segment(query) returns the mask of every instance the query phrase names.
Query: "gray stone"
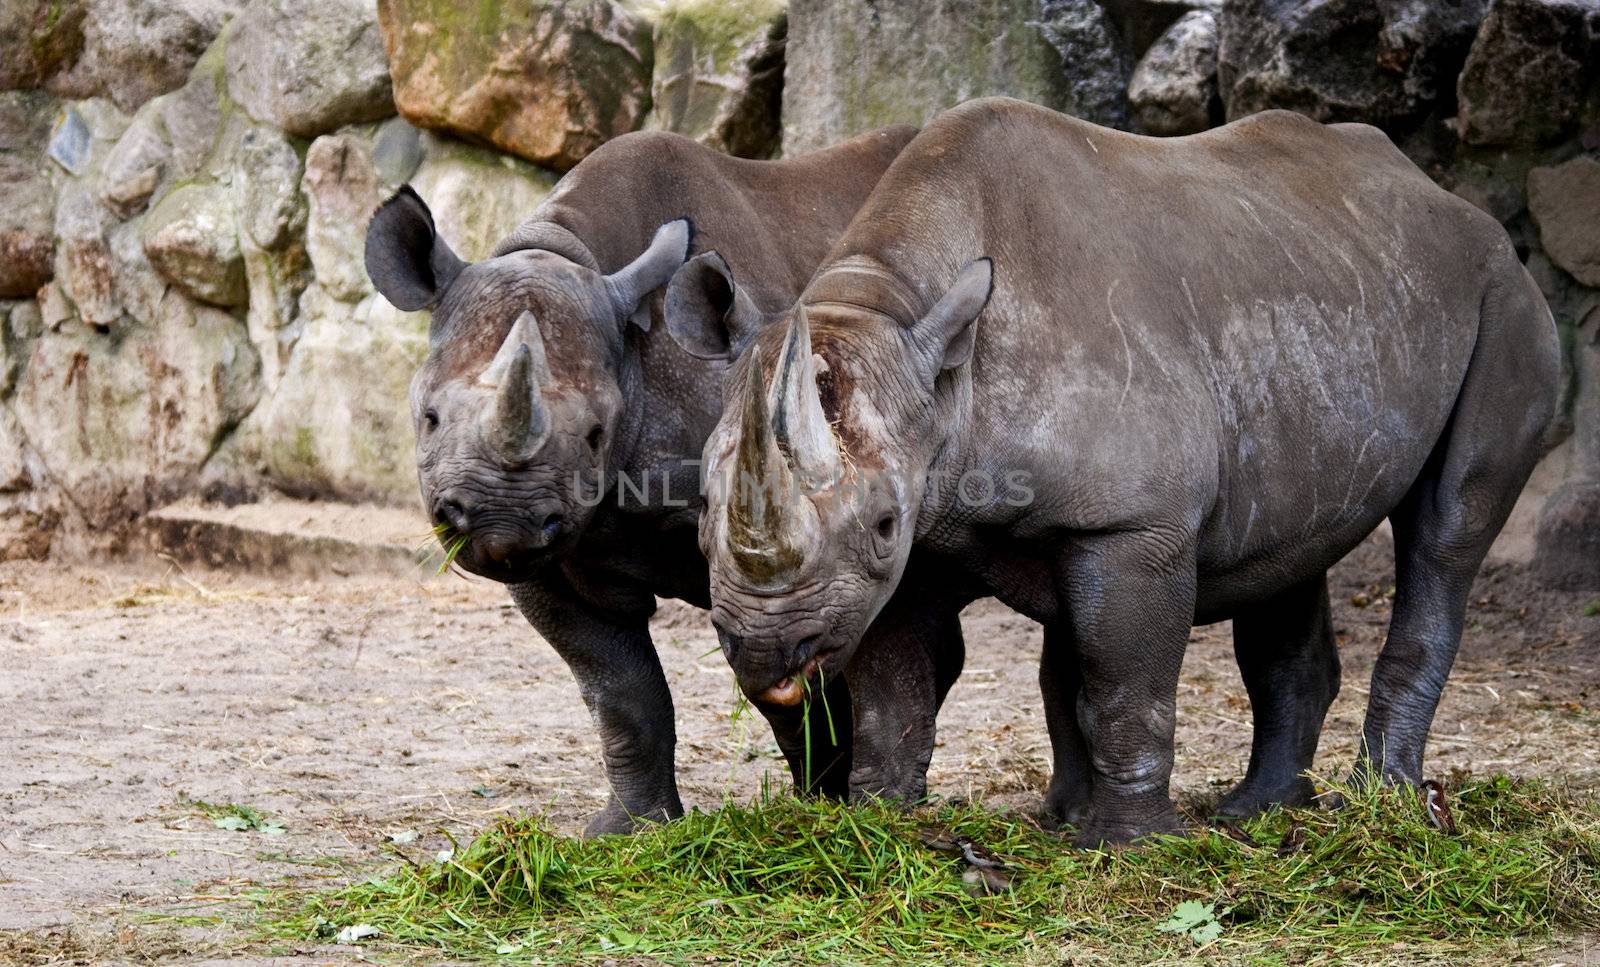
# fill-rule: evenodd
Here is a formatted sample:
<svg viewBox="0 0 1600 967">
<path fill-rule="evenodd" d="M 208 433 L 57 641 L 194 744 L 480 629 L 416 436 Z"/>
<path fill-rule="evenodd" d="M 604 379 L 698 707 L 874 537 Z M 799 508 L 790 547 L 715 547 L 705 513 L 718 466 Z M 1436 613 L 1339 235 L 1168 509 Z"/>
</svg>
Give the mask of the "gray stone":
<svg viewBox="0 0 1600 967">
<path fill-rule="evenodd" d="M 651 127 L 683 134 L 739 157 L 766 158 L 777 152 L 781 138 L 780 116 L 787 20 L 785 0 L 736 0 L 732 3 L 709 0 L 675 0 L 662 9 L 656 25 Z"/>
<path fill-rule="evenodd" d="M 1034 25 L 1060 58 L 1063 87 L 1057 107 L 1064 112 L 1101 124 L 1126 129 L 1129 125 L 1129 108 L 1125 93 L 1131 77 L 1133 58 L 1101 6 L 1094 0 L 1042 0 L 1040 16 Z"/>
<path fill-rule="evenodd" d="M 1142 55 L 1178 20 L 1191 11 L 1202 10 L 1215 14 L 1222 7 L 1222 0 L 1102 0 L 1102 4 L 1129 51 L 1136 55 Z"/>
<path fill-rule="evenodd" d="M 368 143 L 349 133 L 319 137 L 309 148 L 301 187 L 308 201 L 307 248 L 318 286 L 335 298 L 355 303 L 373 291 L 364 266 L 365 233 L 368 221 L 382 199 Z"/>
<path fill-rule="evenodd" d="M 1324 122 L 1359 121 L 1389 126 L 1409 124 L 1428 112 L 1444 97 L 1482 19 L 1487 0 L 1440 3 L 1435 0 L 1320 0 L 1310 3 L 1291 3 L 1280 0 L 1225 0 L 1219 19 L 1219 87 L 1229 120 L 1272 108 L 1294 110 Z"/>
<path fill-rule="evenodd" d="M 398 185 L 409 180 L 423 161 L 423 154 L 420 130 L 401 117 L 395 117 L 386 121 L 380 126 L 372 151 L 372 162 L 380 181 L 387 185 Z"/>
<path fill-rule="evenodd" d="M 553 189 L 557 179 L 551 172 L 525 162 L 449 139 L 430 134 L 424 136 L 425 161 L 411 183 L 431 207 L 438 231 L 460 257 L 470 262 L 488 258 L 497 242 L 509 234 L 531 214 Z"/>
<path fill-rule="evenodd" d="M 391 83 L 373 0 L 254 0 L 239 18 L 228 39 L 225 56 L 229 95 L 251 116 L 302 138 L 312 138 L 341 126 L 377 120 L 395 114 Z"/>
<path fill-rule="evenodd" d="M 1218 39 L 1215 16 L 1210 11 L 1192 11 L 1179 18 L 1147 51 L 1133 73 L 1128 94 L 1138 128 L 1145 133 L 1168 136 L 1198 133 L 1213 124 L 1213 105 L 1217 101 L 1216 74 Z"/>
<path fill-rule="evenodd" d="M 271 127 L 251 128 L 241 139 L 234 160 L 232 195 L 242 233 L 255 245 L 265 250 L 281 249 L 304 221 L 304 202 L 298 191 L 302 168 L 301 160 L 294 147 L 282 133 Z"/>
<path fill-rule="evenodd" d="M 1547 586 L 1571 590 L 1600 590 L 1600 478 L 1568 481 L 1548 499 L 1540 513 L 1533 564 L 1535 574 Z"/>
<path fill-rule="evenodd" d="M 32 297 L 53 275 L 54 249 L 53 231 L 54 215 L 54 196 L 49 180 L 27 159 L 0 153 L 0 196 L 8 200 L 0 210 L 0 298 Z"/>
<path fill-rule="evenodd" d="M 559 170 L 567 170 L 609 138 L 639 128 L 648 113 L 650 94 L 651 32 L 648 22 L 612 0 L 587 0 L 583 3 L 543 0 L 477 5 L 475 15 L 466 15 L 456 0 L 379 0 L 378 9 L 394 82 L 394 100 L 400 114 L 422 128 L 447 131 Z"/>
<path fill-rule="evenodd" d="M 61 292 L 75 309 L 77 317 L 91 326 L 108 328 L 119 322 L 124 311 L 117 290 L 116 271 L 107 235 L 117 220 L 87 184 L 75 183 L 64 186 L 57 200 L 55 223 L 56 249 L 55 280 L 61 284 Z"/>
<path fill-rule="evenodd" d="M 295 148 L 278 129 L 262 126 L 246 132 L 239 141 L 231 181 L 231 194 L 237 218 L 249 292 L 246 327 L 261 359 L 263 385 L 270 394 L 275 388 L 293 339 L 288 337 L 301 293 L 309 283 L 311 276 L 305 238 L 307 213 L 306 200 L 299 190 L 303 167 Z"/>
<path fill-rule="evenodd" d="M 83 25 L 83 50 L 72 67 L 52 78 L 48 87 L 55 93 L 70 98 L 108 97 L 123 111 L 131 112 L 152 98 L 182 86 L 193 66 L 243 0 L 88 0 Z"/>
<path fill-rule="evenodd" d="M 1528 174 L 1528 208 L 1539 229 L 1542 246 L 1554 262 L 1586 286 L 1600 287 L 1600 160 L 1582 155 L 1557 166 L 1533 168 Z"/>
<path fill-rule="evenodd" d="M 1496 0 L 1477 36 L 1458 81 L 1459 112 L 1457 121 L 1460 138 L 1473 145 L 1539 144 L 1557 141 L 1577 129 L 1586 116 L 1592 119 L 1600 93 L 1600 3 L 1595 0 Z"/>
<path fill-rule="evenodd" d="M 92 144 L 92 135 L 85 121 L 75 108 L 67 108 L 60 115 L 52 131 L 47 150 L 49 157 L 74 176 L 81 176 L 88 169 Z"/>
<path fill-rule="evenodd" d="M 237 238 L 234 215 L 225 190 L 214 185 L 194 184 L 181 186 L 160 200 L 145 219 L 140 234 L 145 254 L 158 272 L 195 300 L 225 307 L 245 305 L 247 294 L 245 269 Z"/>
<path fill-rule="evenodd" d="M 123 218 L 131 217 L 143 211 L 166 172 L 172 153 L 165 129 L 156 111 L 142 111 L 110 150 L 100 168 L 99 181 L 102 199 Z"/>
<path fill-rule="evenodd" d="M 1005 94 L 1073 113 L 1101 123 L 1125 124 L 1128 116 L 1124 92 L 1132 64 L 1105 12 L 1091 0 L 1025 0 L 791 0 L 783 98 L 783 152 L 789 156 L 823 147 L 873 128 L 896 123 L 922 124 L 936 113 L 976 96 Z"/>
<path fill-rule="evenodd" d="M 36 91 L 2 91 L 0 95 L 0 152 L 20 153 L 35 157 L 43 154 L 58 111 L 55 99 Z"/>
<path fill-rule="evenodd" d="M 0 302 L 0 398 L 10 396 L 31 351 L 33 343 L 44 332 L 42 314 L 37 300 L 28 299 L 14 302 Z"/>
</svg>

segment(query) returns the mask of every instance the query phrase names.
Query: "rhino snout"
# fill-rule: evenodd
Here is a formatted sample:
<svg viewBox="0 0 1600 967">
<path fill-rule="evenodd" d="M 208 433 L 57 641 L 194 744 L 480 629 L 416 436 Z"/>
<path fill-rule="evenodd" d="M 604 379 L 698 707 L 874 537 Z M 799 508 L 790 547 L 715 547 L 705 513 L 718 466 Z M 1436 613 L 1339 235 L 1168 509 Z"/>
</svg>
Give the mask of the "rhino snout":
<svg viewBox="0 0 1600 967">
<path fill-rule="evenodd" d="M 800 704 L 806 696 L 810 682 L 831 652 L 826 647 L 826 628 L 820 621 L 792 621 L 762 629 L 741 631 L 716 621 L 723 651 L 734 671 L 741 688 L 753 701 L 768 705 L 792 706 Z"/>
</svg>

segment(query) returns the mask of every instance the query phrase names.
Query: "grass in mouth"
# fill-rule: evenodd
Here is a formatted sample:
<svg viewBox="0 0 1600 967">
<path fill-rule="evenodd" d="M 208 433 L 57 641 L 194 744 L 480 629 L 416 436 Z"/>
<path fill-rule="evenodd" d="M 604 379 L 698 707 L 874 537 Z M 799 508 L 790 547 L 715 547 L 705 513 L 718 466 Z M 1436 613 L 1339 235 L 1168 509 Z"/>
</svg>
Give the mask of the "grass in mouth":
<svg viewBox="0 0 1600 967">
<path fill-rule="evenodd" d="M 434 566 L 433 562 L 437 559 L 436 574 L 442 574 L 449 570 L 470 539 L 467 535 L 461 534 L 448 524 L 440 523 L 433 526 L 430 534 L 415 551 L 419 566 Z"/>
<path fill-rule="evenodd" d="M 1024 817 L 971 804 L 930 806 L 913 811 L 777 796 L 687 817 L 631 836 L 581 841 L 552 834 L 538 818 L 506 818 L 439 862 L 410 861 L 382 876 L 329 892 L 265 894 L 257 913 L 272 936 L 300 943 L 361 923 L 382 931 L 377 943 L 432 950 L 446 957 L 547 963 L 619 958 L 631 962 L 877 963 L 1327 963 L 1506 962 L 1523 942 L 1600 925 L 1600 806 L 1536 782 L 1458 777 L 1449 784 L 1458 833 L 1448 836 L 1429 825 L 1413 791 L 1339 787 L 1349 802 L 1343 810 L 1286 810 L 1238 824 L 1259 846 L 1207 830 L 1126 850 L 1078 851 Z M 961 858 L 924 846 L 921 830 L 931 826 L 970 837 L 1012 865 L 1014 888 L 995 896 L 973 897 L 963 889 Z"/>
</svg>

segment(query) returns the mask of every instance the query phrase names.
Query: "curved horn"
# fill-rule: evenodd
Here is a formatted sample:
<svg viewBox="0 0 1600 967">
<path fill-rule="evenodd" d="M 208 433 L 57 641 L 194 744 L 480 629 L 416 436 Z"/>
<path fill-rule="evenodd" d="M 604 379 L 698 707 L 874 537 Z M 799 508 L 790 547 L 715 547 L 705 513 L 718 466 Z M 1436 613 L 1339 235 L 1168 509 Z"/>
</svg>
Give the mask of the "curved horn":
<svg viewBox="0 0 1600 967">
<path fill-rule="evenodd" d="M 778 446 L 768 408 L 768 389 L 755 366 L 747 383 L 733 467 L 732 492 L 726 508 L 726 548 L 735 566 L 755 585 L 773 585 L 798 568 L 804 558 L 805 511 L 809 503 L 800 497 L 795 477 Z"/>
<path fill-rule="evenodd" d="M 549 380 L 550 374 L 541 335 L 532 314 L 524 311 L 513 325 L 504 342 L 479 380 L 497 390 L 485 418 L 484 431 L 488 444 L 504 458 L 510 461 L 524 460 L 537 450 L 548 426 L 539 392 L 540 384 Z"/>
<path fill-rule="evenodd" d="M 817 381 L 816 357 L 813 353 L 806 310 L 800 305 L 792 317 L 773 383 L 773 430 L 778 447 L 808 489 L 822 489 L 835 483 L 843 473 L 837 439 L 822 407 Z"/>
</svg>

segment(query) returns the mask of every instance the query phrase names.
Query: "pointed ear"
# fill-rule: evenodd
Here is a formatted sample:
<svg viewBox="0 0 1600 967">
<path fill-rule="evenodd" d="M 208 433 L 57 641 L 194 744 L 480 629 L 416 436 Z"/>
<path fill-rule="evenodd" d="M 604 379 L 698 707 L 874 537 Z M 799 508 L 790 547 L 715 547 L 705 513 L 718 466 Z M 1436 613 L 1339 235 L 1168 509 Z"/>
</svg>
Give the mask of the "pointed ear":
<svg viewBox="0 0 1600 967">
<path fill-rule="evenodd" d="M 975 320 L 988 303 L 993 287 L 993 273 L 992 260 L 984 256 L 965 265 L 953 284 L 928 313 L 912 327 L 913 337 L 926 348 L 931 358 L 940 360 L 939 370 L 956 368 L 969 360 L 974 350 L 976 333 Z"/>
<path fill-rule="evenodd" d="M 606 285 L 618 314 L 625 318 L 630 318 L 643 329 L 648 330 L 651 324 L 647 314 L 637 313 L 641 303 L 650 293 L 666 284 L 686 259 L 692 239 L 693 227 L 689 219 L 681 218 L 658 227 L 648 248 L 630 264 L 605 278 Z"/>
<path fill-rule="evenodd" d="M 367 272 L 375 288 L 394 306 L 406 312 L 435 306 L 465 265 L 436 233 L 431 213 L 425 203 L 407 184 L 379 208 L 369 223 L 364 259 Z"/>
<path fill-rule="evenodd" d="M 664 305 L 664 314 L 669 333 L 675 342 L 689 354 L 701 359 L 731 359 L 736 358 L 767 320 L 745 290 L 738 286 L 725 260 L 714 250 L 689 259 L 674 275 L 668 285 Z"/>
</svg>

